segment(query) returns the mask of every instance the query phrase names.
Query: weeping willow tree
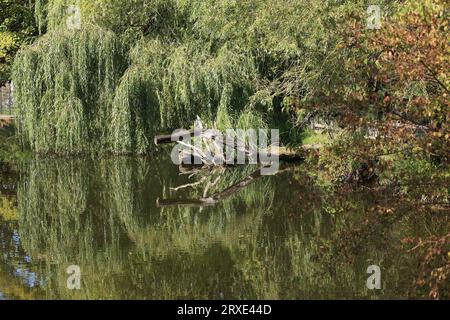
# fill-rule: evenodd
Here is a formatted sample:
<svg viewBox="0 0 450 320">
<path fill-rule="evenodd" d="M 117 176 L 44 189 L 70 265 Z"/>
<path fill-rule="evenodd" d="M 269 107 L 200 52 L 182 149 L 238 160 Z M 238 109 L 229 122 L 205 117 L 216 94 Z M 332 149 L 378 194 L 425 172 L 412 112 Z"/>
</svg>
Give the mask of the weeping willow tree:
<svg viewBox="0 0 450 320">
<path fill-rule="evenodd" d="M 245 109 L 257 116 L 250 98 L 257 90 L 258 72 L 251 55 L 246 50 L 222 48 L 214 53 L 198 41 L 188 41 L 182 44 L 175 44 L 163 39 L 147 37 L 132 44 L 124 33 L 117 33 L 90 23 L 88 14 L 80 30 L 58 31 L 66 28 L 64 22 L 65 10 L 71 1 L 39 1 L 36 7 L 36 14 L 49 31 L 34 44 L 20 53 L 15 62 L 14 78 L 17 88 L 16 101 L 20 108 L 21 124 L 20 129 L 23 142 L 39 153 L 83 153 L 97 151 L 110 151 L 114 153 L 131 153 L 146 154 L 153 149 L 152 139 L 155 133 L 192 125 L 198 115 L 212 127 L 217 121 L 221 123 L 226 116 L 239 117 L 239 113 Z M 94 5 L 81 1 L 80 10 Z M 114 10 L 106 5 L 106 10 Z"/>
<path fill-rule="evenodd" d="M 333 91 L 336 84 L 340 84 L 339 88 L 353 88 L 356 77 L 367 78 L 366 69 L 349 73 L 351 61 L 369 59 L 363 50 L 350 49 L 346 46 L 343 32 L 336 26 L 345 25 L 355 15 L 359 24 L 369 4 L 368 0 L 317 2 L 290 0 L 255 0 L 206 2 L 202 0 L 137 0 L 133 1 L 107 0 L 37 0 L 36 15 L 41 31 L 46 33 L 37 43 L 24 50 L 16 60 L 14 77 L 19 91 L 17 103 L 22 110 L 23 122 L 22 127 L 23 141 L 39 152 L 74 153 L 96 151 L 111 151 L 115 153 L 147 153 L 151 151 L 153 136 L 156 131 L 170 131 L 177 128 L 191 126 L 197 116 L 210 125 L 226 128 L 235 123 L 229 120 L 240 118 L 242 110 L 264 120 L 253 123 L 271 122 L 276 120 L 276 112 L 281 113 L 282 109 L 299 111 L 300 105 L 291 101 L 311 102 Z M 79 10 L 82 29 L 62 32 L 73 17 L 70 12 L 71 5 Z M 390 10 L 386 0 L 378 0 L 379 4 Z M 283 124 L 288 119 L 280 117 Z"/>
<path fill-rule="evenodd" d="M 81 153 L 104 149 L 116 153 L 149 153 L 153 147 L 152 139 L 156 133 L 182 127 L 190 127 L 198 115 L 210 125 L 223 122 L 227 117 L 239 118 L 242 112 L 253 113 L 252 119 L 258 119 L 258 115 L 251 111 L 250 97 L 255 90 L 256 70 L 250 56 L 224 49 L 215 56 L 185 47 L 167 47 L 157 40 L 133 48 L 130 64 L 127 59 L 126 48 L 113 33 L 96 28 L 94 33 L 91 29 L 84 29 L 78 32 L 56 33 L 43 37 L 32 47 L 22 52 L 16 60 L 15 76 L 17 87 L 16 99 L 20 109 L 22 139 L 35 151 L 41 153 Z M 263 120 L 246 123 L 264 125 Z M 222 128 L 231 127 L 229 122 Z"/>
<path fill-rule="evenodd" d="M 270 83 L 286 71 L 288 66 L 301 64 L 308 70 L 309 62 L 301 57 L 306 53 L 316 51 L 311 45 L 328 41 L 323 28 L 306 28 L 329 6 L 323 5 L 308 6 L 305 2 L 300 6 L 306 12 L 296 9 L 294 1 L 287 1 L 283 6 L 257 1 L 229 2 L 225 1 L 209 4 L 195 0 L 141 0 L 132 2 L 95 0 L 96 1 L 40 0 L 36 2 L 36 15 L 41 31 L 48 31 L 38 42 L 21 53 L 15 63 L 15 79 L 18 89 L 17 102 L 22 111 L 22 140 L 36 152 L 77 153 L 98 150 L 119 153 L 149 153 L 152 149 L 151 141 L 155 132 L 190 126 L 198 115 L 209 125 L 226 129 L 233 125 L 260 125 L 265 126 L 266 113 L 271 110 L 277 88 Z M 74 5 L 80 10 L 82 30 L 59 31 L 66 28 L 68 8 Z M 286 16 L 281 25 L 286 34 L 275 30 L 270 20 L 279 15 Z M 311 41 L 302 41 L 311 30 Z M 294 27 L 299 21 L 303 21 L 302 27 Z"/>
<path fill-rule="evenodd" d="M 114 33 L 91 27 L 94 29 L 84 29 L 77 32 L 66 31 L 53 33 L 43 37 L 32 46 L 20 53 L 15 62 L 15 80 L 17 84 L 15 98 L 19 108 L 21 122 L 20 131 L 23 141 L 30 146 L 32 150 L 41 153 L 80 153 L 106 147 L 112 102 L 116 86 L 127 65 L 125 50 Z"/>
<path fill-rule="evenodd" d="M 257 74 L 252 58 L 248 55 L 230 50 L 224 49 L 214 55 L 204 50 L 199 50 L 191 46 L 169 46 L 157 40 L 147 42 L 141 42 L 131 52 L 131 65 L 122 78 L 117 88 L 112 111 L 112 132 L 113 150 L 128 153 L 132 152 L 145 153 L 152 149 L 152 137 L 159 131 L 167 131 L 181 127 L 190 127 L 198 115 L 211 126 L 226 115 L 239 114 L 248 106 L 250 97 L 256 89 L 254 84 Z"/>
</svg>

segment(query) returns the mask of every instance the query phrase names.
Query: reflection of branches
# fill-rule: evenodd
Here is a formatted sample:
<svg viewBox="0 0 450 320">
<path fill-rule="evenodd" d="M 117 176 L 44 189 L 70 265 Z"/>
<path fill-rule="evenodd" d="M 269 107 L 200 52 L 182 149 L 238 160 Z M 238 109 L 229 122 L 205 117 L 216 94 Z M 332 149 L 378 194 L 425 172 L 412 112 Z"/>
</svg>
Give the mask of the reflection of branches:
<svg viewBox="0 0 450 320">
<path fill-rule="evenodd" d="M 207 177 L 203 177 L 202 179 L 194 183 L 187 184 L 174 188 L 169 188 L 172 190 L 176 191 L 187 188 L 194 187 L 201 184 L 205 181 Z"/>
<path fill-rule="evenodd" d="M 173 200 L 171 199 L 167 200 L 163 200 L 157 199 L 156 203 L 157 207 L 174 206 L 199 206 L 201 207 L 206 206 L 215 205 L 219 203 L 223 200 L 233 195 L 246 187 L 252 183 L 258 178 L 262 176 L 260 168 L 254 172 L 243 180 L 235 184 L 221 192 L 215 194 L 209 197 L 205 197 L 198 199 L 187 199 Z M 217 178 L 214 183 L 218 182 Z"/>
<path fill-rule="evenodd" d="M 209 182 L 203 194 L 203 197 L 199 199 L 164 199 L 162 200 L 158 198 L 156 202 L 157 207 L 178 206 L 191 206 L 196 207 L 213 206 L 230 197 L 237 193 L 251 184 L 257 179 L 262 176 L 260 168 L 251 174 L 240 181 L 222 191 L 215 194 L 209 197 L 205 197 L 210 187 L 215 186 L 220 180 L 221 176 L 217 177 L 213 183 Z M 278 174 L 292 169 L 294 166 L 290 166 L 283 170 L 278 171 Z M 200 184 L 203 180 L 203 179 L 197 183 L 185 186 L 191 186 Z"/>
<path fill-rule="evenodd" d="M 216 186 L 219 181 L 221 177 L 222 176 L 218 176 L 215 180 L 215 181 L 211 183 L 210 180 L 208 183 L 204 191 L 203 196 L 203 197 L 207 197 L 206 196 L 210 188 Z"/>
</svg>

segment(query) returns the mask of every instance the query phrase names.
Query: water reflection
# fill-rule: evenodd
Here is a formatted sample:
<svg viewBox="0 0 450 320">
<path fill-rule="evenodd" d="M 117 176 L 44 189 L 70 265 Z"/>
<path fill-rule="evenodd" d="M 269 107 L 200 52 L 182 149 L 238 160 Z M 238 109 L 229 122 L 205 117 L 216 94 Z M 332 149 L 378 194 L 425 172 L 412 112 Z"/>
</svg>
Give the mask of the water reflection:
<svg viewBox="0 0 450 320">
<path fill-rule="evenodd" d="M 405 297 L 410 290 L 412 277 L 408 268 L 415 260 L 407 257 L 400 261 L 396 253 L 397 240 L 415 222 L 401 219 L 383 221 L 378 229 L 368 227 L 342 245 L 350 231 L 375 204 L 389 201 L 388 196 L 365 193 L 338 197 L 312 185 L 301 170 L 290 170 L 273 177 L 261 178 L 214 206 L 157 206 L 158 199 L 196 199 L 219 192 L 245 178 L 256 169 L 251 167 L 233 168 L 220 172 L 194 175 L 193 179 L 203 183 L 179 190 L 173 188 L 191 183 L 190 174 L 181 174 L 164 156 L 153 159 L 136 159 L 128 158 L 93 160 L 85 159 L 35 160 L 23 165 L 19 171 L 17 200 L 10 194 L 1 198 L 4 202 L 0 214 L 0 242 L 2 253 L 0 261 L 0 298 L 15 299 L 191 299 L 283 299 L 388 297 Z M 375 293 L 366 288 L 366 267 L 376 263 L 383 267 L 384 291 Z M 82 289 L 78 291 L 67 290 L 65 269 L 72 264 L 80 266 L 82 274 Z"/>
</svg>

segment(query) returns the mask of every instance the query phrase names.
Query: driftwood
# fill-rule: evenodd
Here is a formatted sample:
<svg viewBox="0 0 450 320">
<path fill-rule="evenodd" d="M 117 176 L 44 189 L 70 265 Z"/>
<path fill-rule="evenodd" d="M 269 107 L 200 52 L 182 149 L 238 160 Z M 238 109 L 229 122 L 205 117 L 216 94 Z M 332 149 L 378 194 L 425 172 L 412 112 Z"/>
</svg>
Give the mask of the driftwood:
<svg viewBox="0 0 450 320">
<path fill-rule="evenodd" d="M 187 130 L 185 131 L 184 131 L 174 135 L 161 135 L 155 136 L 154 141 L 155 145 L 160 145 L 174 143 L 181 140 L 184 136 L 191 135 L 189 136 L 194 137 L 194 130 Z M 176 138 L 176 141 L 172 141 L 172 137 Z"/>
<path fill-rule="evenodd" d="M 184 137 L 190 136 L 192 138 L 196 137 L 201 138 L 213 139 L 221 135 L 220 131 L 214 130 L 195 129 L 197 130 L 183 130 L 175 134 L 171 135 L 159 135 L 154 138 L 155 145 L 159 145 L 175 143 L 181 143 Z M 224 144 L 229 147 L 233 148 L 237 147 L 234 144 L 234 138 L 232 143 L 225 138 L 223 141 Z M 244 149 L 245 150 L 241 150 L 247 154 L 251 153 L 249 151 Z"/>
<path fill-rule="evenodd" d="M 160 145 L 176 143 L 182 140 L 183 137 L 189 136 L 192 138 L 196 136 L 200 138 L 204 136 L 206 132 L 210 132 L 207 137 L 211 139 L 217 137 L 214 134 L 214 130 L 186 130 L 178 133 L 174 135 L 159 135 L 154 138 L 155 145 Z M 304 156 L 298 154 L 288 153 L 279 153 L 278 157 L 280 161 L 289 162 L 299 162 L 304 160 Z M 262 158 L 269 158 L 273 155 L 271 153 L 259 152 L 256 155 L 256 160 L 258 161 Z M 234 139 L 232 143 L 225 138 L 223 141 L 224 145 L 235 149 Z M 251 153 L 249 150 L 244 149 L 242 150 L 237 150 L 243 152 L 248 155 Z M 191 163 L 193 163 L 193 159 L 191 159 Z"/>
<path fill-rule="evenodd" d="M 208 196 L 207 195 L 210 188 L 218 183 L 221 175 L 212 183 L 208 183 L 203 193 L 203 197 L 199 199 L 171 199 L 165 200 L 157 199 L 156 203 L 157 207 L 176 206 L 199 207 L 213 206 L 225 199 L 230 197 L 246 187 L 262 176 L 262 169 L 274 160 L 288 162 L 296 162 L 304 160 L 303 156 L 295 153 L 283 152 L 278 148 L 277 153 L 270 153 L 266 151 L 261 151 L 253 150 L 245 147 L 243 141 L 238 137 L 223 137 L 221 132 L 214 130 L 204 130 L 199 120 L 200 125 L 194 130 L 182 130 L 174 135 L 159 135 L 155 137 L 154 142 L 157 145 L 177 143 L 189 149 L 188 153 L 184 152 L 180 152 L 179 158 L 181 161 L 180 171 L 184 174 L 191 174 L 191 177 L 199 172 L 195 169 L 203 166 L 221 168 L 235 164 L 235 159 L 227 159 L 223 152 L 223 143 L 227 148 L 231 148 L 238 152 L 243 153 L 249 158 L 261 163 L 263 167 L 254 172 L 241 181 L 218 193 Z M 206 142 L 207 152 L 202 151 L 200 147 L 183 141 L 188 137 L 202 139 L 202 143 Z M 199 181 L 170 189 L 176 191 L 197 186 L 203 183 L 205 179 Z M 199 165 L 192 165 L 192 159 L 196 159 Z M 183 168 L 188 163 L 189 172 Z M 237 145 L 235 145 L 235 139 L 237 139 Z"/>
<path fill-rule="evenodd" d="M 308 114 L 303 120 L 299 126 L 299 129 L 302 129 L 311 122 L 311 121 L 318 113 L 317 111 L 313 111 L 309 113 Z"/>
</svg>

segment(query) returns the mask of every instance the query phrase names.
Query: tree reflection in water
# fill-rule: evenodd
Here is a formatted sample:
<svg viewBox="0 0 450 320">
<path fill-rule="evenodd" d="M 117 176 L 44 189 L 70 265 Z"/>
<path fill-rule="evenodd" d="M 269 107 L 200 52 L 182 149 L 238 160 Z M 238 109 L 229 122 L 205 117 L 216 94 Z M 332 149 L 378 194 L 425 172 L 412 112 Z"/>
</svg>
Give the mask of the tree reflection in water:
<svg viewBox="0 0 450 320">
<path fill-rule="evenodd" d="M 205 183 L 176 191 L 172 188 L 189 183 L 188 176 L 179 174 L 165 157 L 150 159 L 143 158 L 34 160 L 22 166 L 17 197 L 18 220 L 6 222 L 0 214 L 0 236 L 3 254 L 0 264 L 0 291 L 13 298 L 73 299 L 210 299 L 289 299 L 364 298 L 368 297 L 399 298 L 414 295 L 413 282 L 417 257 L 413 254 L 400 254 L 400 240 L 414 229 L 414 235 L 423 233 L 411 216 L 400 214 L 373 222 L 370 217 L 372 208 L 385 201 L 393 201 L 384 193 L 360 192 L 338 195 L 314 186 L 301 167 L 270 177 L 263 177 L 215 206 L 199 207 L 173 206 L 158 208 L 156 199 L 194 199 L 204 196 L 205 184 L 210 183 L 207 194 L 213 194 L 234 184 L 255 171 L 252 166 L 236 168 L 201 175 L 194 179 L 205 179 Z M 382 268 L 383 290 L 376 292 L 366 289 L 367 267 L 374 263 Z M 71 265 L 79 265 L 82 273 L 82 288 L 78 292 L 66 289 L 67 275 L 64 270 Z M 420 222 L 425 227 L 436 227 L 434 220 Z M 11 241 L 16 233 L 19 238 L 18 243 Z M 25 266 L 19 275 L 17 266 Z"/>
</svg>

